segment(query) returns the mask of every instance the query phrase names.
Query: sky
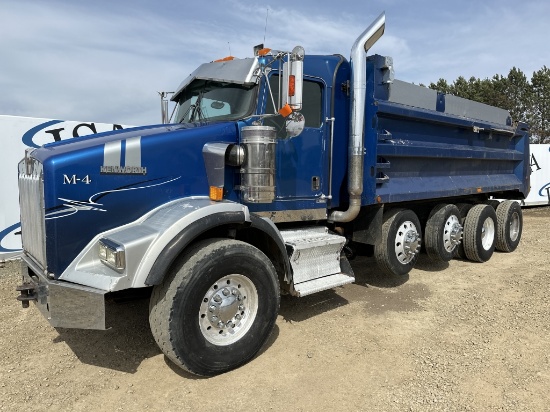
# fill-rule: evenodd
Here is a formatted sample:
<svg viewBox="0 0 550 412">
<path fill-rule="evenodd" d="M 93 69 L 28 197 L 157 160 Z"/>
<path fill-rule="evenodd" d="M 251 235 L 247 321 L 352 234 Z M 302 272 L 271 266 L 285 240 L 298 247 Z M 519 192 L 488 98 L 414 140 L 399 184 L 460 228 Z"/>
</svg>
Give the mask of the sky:
<svg viewBox="0 0 550 412">
<path fill-rule="evenodd" d="M 409 82 L 428 84 L 442 78 L 451 82 L 459 76 L 489 78 L 496 74 L 506 75 L 513 66 L 519 68 L 530 78 L 533 72 L 550 64 L 550 1 L 472 0 L 410 0 L 314 1 L 276 2 L 233 0 L 180 1 L 174 0 L 93 0 L 0 0 L 0 114 L 9 115 L 136 125 L 160 123 L 160 101 L 157 92 L 174 90 L 198 65 L 227 56 L 251 57 L 254 44 L 265 43 L 266 47 L 279 50 L 290 50 L 297 45 L 303 46 L 307 54 L 341 54 L 348 58 L 355 39 L 382 12 L 386 13 L 386 33 L 369 52 L 393 57 L 396 78 Z"/>
</svg>

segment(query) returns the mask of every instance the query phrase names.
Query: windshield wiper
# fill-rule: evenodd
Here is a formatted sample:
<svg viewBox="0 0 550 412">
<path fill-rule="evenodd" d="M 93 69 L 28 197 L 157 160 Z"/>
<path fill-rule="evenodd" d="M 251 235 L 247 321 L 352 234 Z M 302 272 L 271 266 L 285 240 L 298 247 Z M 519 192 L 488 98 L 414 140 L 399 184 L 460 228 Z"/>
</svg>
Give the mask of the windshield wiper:
<svg viewBox="0 0 550 412">
<path fill-rule="evenodd" d="M 179 123 L 184 123 L 186 119 L 186 117 L 190 110 L 195 108 L 195 105 L 191 104 L 187 109 L 184 114 L 183 114 Z"/>
<path fill-rule="evenodd" d="M 194 105 L 192 113 L 190 117 L 190 122 L 194 122 L 195 120 L 195 116 L 198 115 L 198 121 L 199 121 L 205 118 L 202 112 L 201 105 L 202 100 L 204 93 L 202 90 L 198 95 Z"/>
</svg>

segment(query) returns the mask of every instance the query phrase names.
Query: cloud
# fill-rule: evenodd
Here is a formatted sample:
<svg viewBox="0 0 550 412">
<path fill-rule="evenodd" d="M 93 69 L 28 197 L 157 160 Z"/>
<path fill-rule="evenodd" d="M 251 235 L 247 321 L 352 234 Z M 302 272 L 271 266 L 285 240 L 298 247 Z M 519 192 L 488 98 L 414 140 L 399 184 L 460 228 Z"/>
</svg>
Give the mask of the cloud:
<svg viewBox="0 0 550 412">
<path fill-rule="evenodd" d="M 465 7 L 453 11 L 451 4 L 444 10 L 433 13 L 417 23 L 398 28 L 396 35 L 407 39 L 413 53 L 406 55 L 400 55 L 403 59 L 396 59 L 396 71 L 405 73 L 406 80 L 428 83 L 443 77 L 451 82 L 459 76 L 484 78 L 499 74 L 506 75 L 512 67 L 519 67 L 529 76 L 550 60 L 550 53 L 547 44 L 546 24 L 544 16 L 550 15 L 550 3 L 523 1 L 521 8 L 514 2 L 505 1 L 473 2 L 465 2 Z"/>
<path fill-rule="evenodd" d="M 160 118 L 157 101 L 156 91 L 174 88 L 174 80 L 184 78 L 192 69 L 196 62 L 186 64 L 175 58 L 174 44 L 178 39 L 168 25 L 154 19 L 145 24 L 146 18 L 138 15 L 121 17 L 98 10 L 69 5 L 60 9 L 40 3 L 15 2 L 3 10 L 0 30 L 3 40 L 0 51 L 5 60 L 0 75 L 0 86 L 3 91 L 0 107 L 1 114 L 9 114 L 67 119 L 78 119 L 131 124 L 151 123 Z M 24 15 L 28 16 L 24 31 L 19 27 Z"/>
<path fill-rule="evenodd" d="M 254 45 L 263 42 L 267 7 L 269 11 L 265 43 L 270 48 L 287 50 L 299 44 L 305 47 L 307 54 L 341 54 L 347 58 L 355 38 L 386 8 L 386 33 L 370 52 L 393 56 L 397 78 L 416 83 L 429 83 L 442 77 L 451 81 L 460 76 L 490 77 L 496 73 L 505 74 L 515 65 L 529 75 L 550 61 L 545 17 L 550 15 L 550 3 L 525 0 L 520 7 L 510 0 L 468 1 L 442 4 L 434 0 L 424 0 L 407 7 L 396 1 L 375 0 L 346 7 L 334 1 L 299 2 L 289 6 L 237 0 L 198 2 L 187 4 L 173 0 L 163 0 L 152 4 L 144 0 L 72 2 L 25 0 L 4 0 L 0 20 L 0 54 L 3 58 L 0 73 L 0 114 L 131 124 L 148 124 L 160 121 L 158 91 L 172 91 L 198 64 L 231 54 L 238 57 L 250 56 Z"/>
</svg>

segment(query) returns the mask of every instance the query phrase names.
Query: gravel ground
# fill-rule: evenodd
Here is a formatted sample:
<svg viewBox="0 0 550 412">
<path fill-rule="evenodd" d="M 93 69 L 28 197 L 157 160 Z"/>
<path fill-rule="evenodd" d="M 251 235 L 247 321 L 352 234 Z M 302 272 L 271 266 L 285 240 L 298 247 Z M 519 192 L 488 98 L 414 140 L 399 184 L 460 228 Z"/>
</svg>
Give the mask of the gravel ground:
<svg viewBox="0 0 550 412">
<path fill-rule="evenodd" d="M 258 357 L 240 369 L 212 378 L 197 378 L 173 367 L 159 351 L 149 331 L 147 301 L 141 300 L 116 305 L 119 316 L 114 327 L 106 331 L 53 329 L 34 307 L 24 310 L 16 300 L 15 286 L 19 283 L 18 262 L 8 262 L 0 271 L 0 405 L 0 411 L 47 411 L 134 410 L 183 411 L 283 410 L 300 411 L 319 410 L 426 411 L 550 411 L 550 306 L 549 302 L 550 250 L 547 239 L 550 226 L 550 208 L 525 209 L 523 238 L 518 249 L 511 254 L 495 253 L 489 262 L 482 264 L 454 260 L 447 264 L 434 265 L 423 254 L 413 272 L 403 277 L 381 277 L 372 258 L 359 256 L 352 262 L 357 283 L 303 298 L 283 298 L 274 333 Z"/>
</svg>

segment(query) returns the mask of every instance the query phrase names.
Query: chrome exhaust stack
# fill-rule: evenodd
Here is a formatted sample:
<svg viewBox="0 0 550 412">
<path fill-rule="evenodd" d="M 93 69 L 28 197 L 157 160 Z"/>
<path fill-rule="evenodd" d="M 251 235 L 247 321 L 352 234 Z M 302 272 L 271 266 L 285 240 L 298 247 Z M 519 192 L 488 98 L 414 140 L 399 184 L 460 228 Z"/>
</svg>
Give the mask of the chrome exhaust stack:
<svg viewBox="0 0 550 412">
<path fill-rule="evenodd" d="M 348 222 L 354 219 L 359 213 L 361 206 L 361 196 L 363 191 L 364 133 L 364 116 L 366 100 L 366 59 L 368 51 L 384 33 L 385 25 L 385 13 L 382 13 L 357 39 L 352 47 L 350 59 L 352 82 L 350 109 L 351 114 L 350 125 L 351 134 L 349 139 L 348 154 L 348 192 L 350 196 L 348 209 L 344 211 L 333 211 L 327 220 L 330 222 Z"/>
</svg>

